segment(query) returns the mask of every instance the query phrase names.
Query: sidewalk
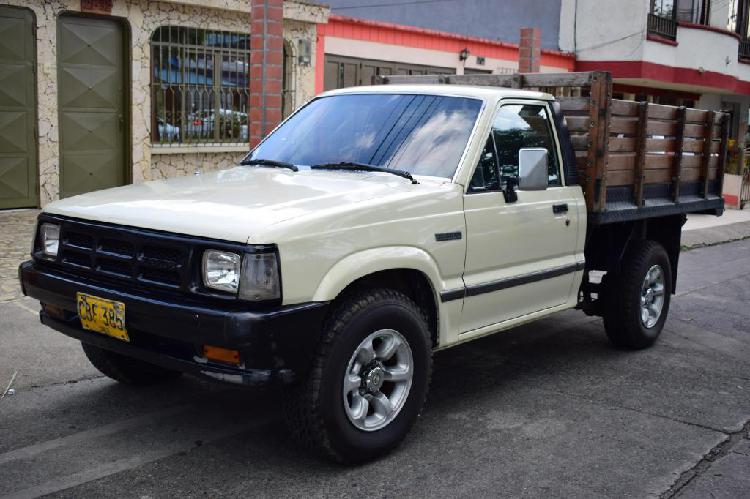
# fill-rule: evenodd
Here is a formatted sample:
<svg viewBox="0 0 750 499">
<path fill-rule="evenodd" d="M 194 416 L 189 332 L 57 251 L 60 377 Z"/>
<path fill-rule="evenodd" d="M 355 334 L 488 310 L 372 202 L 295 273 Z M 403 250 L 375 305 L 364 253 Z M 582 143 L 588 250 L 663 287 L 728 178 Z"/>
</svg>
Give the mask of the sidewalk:
<svg viewBox="0 0 750 499">
<path fill-rule="evenodd" d="M 8 211 L 0 211 L 0 302 L 12 300 L 21 297 L 22 294 L 18 283 L 17 270 L 20 263 L 29 258 L 36 219 L 39 210 L 10 210 Z"/>
<path fill-rule="evenodd" d="M 693 248 L 750 238 L 750 208 L 744 210 L 727 209 L 721 217 L 716 217 L 712 215 L 689 215 L 687 223 L 683 228 L 682 237 L 682 248 Z"/>
<path fill-rule="evenodd" d="M 0 302 L 12 300 L 22 296 L 17 280 L 17 267 L 23 261 L 28 259 L 38 210 L 11 210 L 9 211 L 0 211 Z M 750 210 L 726 210 L 723 216 L 718 218 L 711 215 L 691 215 L 683 229 L 682 244 L 686 249 L 712 245 L 750 237 Z"/>
</svg>

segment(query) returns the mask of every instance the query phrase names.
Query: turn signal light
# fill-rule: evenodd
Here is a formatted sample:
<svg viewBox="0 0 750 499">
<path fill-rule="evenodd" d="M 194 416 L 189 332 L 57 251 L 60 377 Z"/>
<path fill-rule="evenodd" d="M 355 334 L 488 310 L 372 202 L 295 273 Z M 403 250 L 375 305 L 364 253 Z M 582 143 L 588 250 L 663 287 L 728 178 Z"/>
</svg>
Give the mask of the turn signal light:
<svg viewBox="0 0 750 499">
<path fill-rule="evenodd" d="M 203 351 L 204 357 L 210 360 L 235 365 L 240 365 L 240 355 L 239 351 L 210 345 L 203 345 Z"/>
</svg>

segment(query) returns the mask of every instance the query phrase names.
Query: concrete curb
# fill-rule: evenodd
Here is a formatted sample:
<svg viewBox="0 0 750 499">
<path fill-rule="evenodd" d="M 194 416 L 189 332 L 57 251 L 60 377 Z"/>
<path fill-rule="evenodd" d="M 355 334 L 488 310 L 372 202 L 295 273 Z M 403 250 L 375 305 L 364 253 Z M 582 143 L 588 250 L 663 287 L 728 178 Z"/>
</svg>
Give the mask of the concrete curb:
<svg viewBox="0 0 750 499">
<path fill-rule="evenodd" d="M 683 231 L 681 241 L 682 249 L 686 250 L 731 242 L 750 238 L 750 222 L 740 222 L 731 224 L 692 230 Z"/>
</svg>

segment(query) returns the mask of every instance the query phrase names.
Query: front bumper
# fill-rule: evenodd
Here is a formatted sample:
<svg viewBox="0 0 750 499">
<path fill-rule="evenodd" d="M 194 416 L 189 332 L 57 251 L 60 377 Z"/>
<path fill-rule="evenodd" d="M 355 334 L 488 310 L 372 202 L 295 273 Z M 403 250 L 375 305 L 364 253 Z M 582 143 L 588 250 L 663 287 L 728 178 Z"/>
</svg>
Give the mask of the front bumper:
<svg viewBox="0 0 750 499">
<path fill-rule="evenodd" d="M 83 342 L 164 367 L 212 379 L 248 385 L 266 384 L 275 382 L 288 383 L 309 369 L 320 335 L 328 306 L 327 302 L 313 302 L 261 310 L 246 310 L 243 304 L 210 304 L 191 301 L 156 291 L 134 293 L 128 289 L 92 281 L 57 270 L 45 268 L 31 260 L 19 266 L 19 276 L 24 294 L 66 311 L 64 315 L 54 317 L 43 310 L 39 315 L 43 324 Z M 83 329 L 77 314 L 76 292 L 122 302 L 126 305 L 126 325 L 131 342 L 125 342 Z M 242 363 L 239 367 L 208 361 L 202 357 L 202 349 L 205 344 L 239 350 Z"/>
</svg>

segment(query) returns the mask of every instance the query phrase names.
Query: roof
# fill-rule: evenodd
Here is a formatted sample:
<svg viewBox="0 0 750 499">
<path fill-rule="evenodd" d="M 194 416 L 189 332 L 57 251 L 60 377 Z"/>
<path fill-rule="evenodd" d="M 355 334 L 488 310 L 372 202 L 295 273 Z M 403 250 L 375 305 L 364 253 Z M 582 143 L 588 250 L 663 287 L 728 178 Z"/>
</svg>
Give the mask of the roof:
<svg viewBox="0 0 750 499">
<path fill-rule="evenodd" d="M 324 92 L 321 96 L 325 96 L 345 94 L 378 93 L 430 94 L 481 99 L 485 101 L 506 98 L 519 98 L 549 100 L 554 100 L 553 96 L 549 94 L 535 91 L 513 89 L 502 87 L 474 86 L 447 84 L 395 84 L 391 85 L 384 85 L 352 87 Z"/>
</svg>

